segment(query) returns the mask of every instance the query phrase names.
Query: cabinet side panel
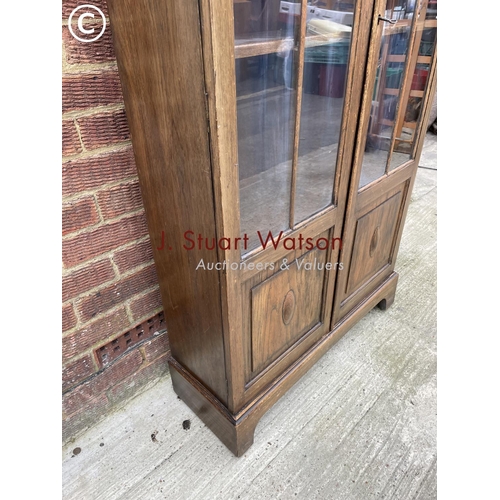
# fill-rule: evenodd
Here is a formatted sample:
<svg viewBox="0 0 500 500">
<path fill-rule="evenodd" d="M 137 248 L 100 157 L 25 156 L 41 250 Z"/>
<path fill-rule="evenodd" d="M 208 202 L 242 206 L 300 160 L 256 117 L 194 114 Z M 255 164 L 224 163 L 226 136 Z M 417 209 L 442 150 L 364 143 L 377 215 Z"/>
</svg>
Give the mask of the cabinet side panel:
<svg viewBox="0 0 500 500">
<path fill-rule="evenodd" d="M 108 0 L 114 43 L 143 198 L 166 317 L 172 356 L 204 384 L 224 403 L 227 399 L 220 294 L 220 278 L 217 271 L 195 270 L 200 261 L 217 262 L 216 250 L 184 248 L 190 245 L 185 236 L 186 230 L 210 239 L 216 236 L 208 128 L 207 123 L 198 2 L 188 2 L 181 0 Z"/>
</svg>

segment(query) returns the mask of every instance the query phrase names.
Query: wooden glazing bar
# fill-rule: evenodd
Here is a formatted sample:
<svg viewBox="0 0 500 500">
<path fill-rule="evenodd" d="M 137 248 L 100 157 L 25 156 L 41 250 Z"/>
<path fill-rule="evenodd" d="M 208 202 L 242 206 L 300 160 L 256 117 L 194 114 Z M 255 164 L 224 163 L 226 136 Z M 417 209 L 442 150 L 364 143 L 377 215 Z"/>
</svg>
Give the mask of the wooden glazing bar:
<svg viewBox="0 0 500 500">
<path fill-rule="evenodd" d="M 294 216 L 297 172 L 300 131 L 300 123 L 303 85 L 304 69 L 305 46 L 307 15 L 307 0 L 302 0 L 301 6 L 299 39 L 298 48 L 297 82 L 296 99 L 296 112 L 293 150 L 292 169 L 289 214 L 289 227 L 294 228 Z"/>
</svg>

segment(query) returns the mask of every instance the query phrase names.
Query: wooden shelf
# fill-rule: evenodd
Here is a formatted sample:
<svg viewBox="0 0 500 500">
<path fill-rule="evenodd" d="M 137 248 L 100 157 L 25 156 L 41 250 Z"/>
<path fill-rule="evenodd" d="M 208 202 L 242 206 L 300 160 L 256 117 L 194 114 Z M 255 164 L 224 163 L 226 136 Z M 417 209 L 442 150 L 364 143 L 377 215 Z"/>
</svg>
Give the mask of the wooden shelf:
<svg viewBox="0 0 500 500">
<path fill-rule="evenodd" d="M 258 38 L 252 38 L 236 40 L 234 49 L 235 59 L 238 59 L 268 54 L 288 51 L 292 49 L 296 50 L 295 39 L 291 38 L 283 38 L 267 39 L 263 40 Z M 336 43 L 343 44 L 348 43 L 350 38 L 334 36 L 329 37 L 324 35 L 308 35 L 305 39 L 305 47 L 307 48 L 327 45 Z"/>
<path fill-rule="evenodd" d="M 403 122 L 403 127 L 406 128 L 415 129 L 417 124 L 416 122 L 405 122 L 407 121 Z M 381 118 L 380 123 L 383 125 L 390 126 L 394 126 L 394 122 L 393 120 L 385 119 L 386 118 L 382 119 Z"/>
<path fill-rule="evenodd" d="M 329 37 L 322 35 L 307 35 L 305 39 L 305 48 L 335 44 L 343 45 L 344 44 L 348 44 L 350 40 L 350 36 L 346 37 L 333 36 Z"/>
<path fill-rule="evenodd" d="M 406 62 L 407 58 L 407 56 L 403 54 L 399 55 L 388 55 L 387 58 L 387 62 L 395 62 L 402 63 Z M 417 61 L 418 64 L 430 64 L 433 57 L 429 56 L 418 56 Z"/>
<path fill-rule="evenodd" d="M 385 95 L 392 95 L 396 96 L 399 95 L 399 89 L 391 88 L 384 88 L 382 92 Z M 413 97 L 423 97 L 424 93 L 424 91 L 420 90 L 411 90 L 410 92 L 410 96 Z"/>
<path fill-rule="evenodd" d="M 294 38 L 286 38 L 284 39 L 273 39 L 258 41 L 250 39 L 240 41 L 236 41 L 234 52 L 235 52 L 235 59 L 239 59 L 285 51 L 288 51 L 294 48 Z"/>
</svg>

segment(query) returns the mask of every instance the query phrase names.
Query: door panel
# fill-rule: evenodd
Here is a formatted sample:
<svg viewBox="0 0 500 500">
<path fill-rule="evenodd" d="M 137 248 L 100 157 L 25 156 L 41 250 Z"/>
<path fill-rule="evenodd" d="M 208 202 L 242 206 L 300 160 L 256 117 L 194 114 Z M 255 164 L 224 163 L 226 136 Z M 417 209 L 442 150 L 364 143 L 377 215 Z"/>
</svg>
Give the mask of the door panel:
<svg viewBox="0 0 500 500">
<path fill-rule="evenodd" d="M 290 251 L 271 266 L 253 275 L 245 281 L 242 287 L 243 305 L 243 326 L 242 335 L 245 352 L 244 365 L 246 394 L 249 398 L 268 384 L 294 362 L 316 341 L 329 330 L 332 302 L 335 266 L 331 262 L 338 258 L 338 249 L 330 245 L 324 247 L 323 242 L 331 241 L 336 229 L 331 228 L 319 235 L 318 241 L 320 245 L 309 251 L 305 249 Z"/>
<path fill-rule="evenodd" d="M 393 247 L 397 218 L 401 207 L 402 191 L 399 191 L 390 198 L 357 219 L 354 233 L 352 257 L 349 266 L 349 275 L 346 288 L 346 296 L 350 295 L 355 291 L 368 279 L 380 271 L 385 266 L 391 264 L 391 251 Z"/>
<path fill-rule="evenodd" d="M 339 273 L 333 314 L 332 327 L 385 281 L 393 272 L 402 229 L 409 198 L 414 170 L 410 164 L 395 175 L 382 179 L 379 183 L 380 192 L 368 190 L 357 197 L 356 211 L 351 212 L 344 234 L 344 244 L 340 261 L 343 262 L 344 271 Z"/>
<path fill-rule="evenodd" d="M 275 0 L 234 0 L 233 68 L 227 70 L 234 73 L 237 161 L 225 163 L 222 173 L 229 173 L 237 187 L 237 198 L 228 198 L 221 217 L 225 226 L 236 227 L 230 220 L 230 210 L 238 207 L 239 237 L 246 238 L 249 244 L 239 253 L 232 249 L 221 251 L 219 256 L 241 265 L 238 269 L 228 268 L 224 278 L 232 292 L 228 297 L 228 349 L 232 350 L 231 359 L 239 359 L 230 368 L 230 409 L 239 410 L 302 356 L 330 327 L 339 250 L 338 246 L 327 251 L 299 248 L 288 251 L 281 242 L 277 247 L 262 245 L 262 237 L 305 238 L 340 238 L 344 219 L 357 120 L 360 106 L 373 10 L 373 0 L 349 0 L 338 5 L 336 14 L 332 9 L 326 13 L 311 7 L 306 0 L 299 0 L 286 3 Z M 256 270 L 256 264 L 277 264 L 289 256 L 331 266 L 330 270 L 303 271 L 295 264 L 285 271 L 277 269 Z M 223 122 L 225 107 L 211 126 L 216 131 Z"/>
<path fill-rule="evenodd" d="M 413 185 L 417 167 L 415 160 L 423 141 L 421 116 L 429 98 L 423 101 L 424 90 L 431 80 L 430 76 L 434 69 L 435 40 L 431 32 L 426 35 L 430 43 L 422 47 L 422 36 L 425 30 L 430 29 L 437 20 L 427 14 L 429 2 L 437 4 L 436 0 L 383 0 L 377 2 L 378 16 L 378 27 L 371 44 L 357 142 L 355 150 L 349 193 L 351 201 L 346 214 L 342 239 L 344 244 L 341 254 L 344 270 L 338 277 L 335 291 L 332 327 L 356 307 L 393 273 L 403 225 L 409 201 L 408 193 Z M 417 106 L 418 112 L 410 118 L 410 113 L 418 99 L 422 101 Z M 413 130 L 409 128 L 410 119 L 414 121 Z"/>
<path fill-rule="evenodd" d="M 252 373 L 258 373 L 267 366 L 298 339 L 321 321 L 322 297 L 323 285 L 325 281 L 325 264 L 326 256 L 324 251 L 316 249 L 295 261 L 287 268 L 278 272 L 268 279 L 251 289 L 251 300 Z"/>
</svg>

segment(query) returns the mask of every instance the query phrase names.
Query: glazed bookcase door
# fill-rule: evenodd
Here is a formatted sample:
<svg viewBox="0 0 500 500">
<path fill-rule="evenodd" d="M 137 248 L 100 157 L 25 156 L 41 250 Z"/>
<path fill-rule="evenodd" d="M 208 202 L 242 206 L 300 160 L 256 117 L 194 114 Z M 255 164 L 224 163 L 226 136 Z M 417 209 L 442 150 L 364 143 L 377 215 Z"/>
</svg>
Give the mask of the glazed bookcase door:
<svg viewBox="0 0 500 500">
<path fill-rule="evenodd" d="M 278 0 L 247 0 L 234 2 L 235 56 L 240 210 L 241 233 L 250 237 L 248 252 L 258 250 L 263 244 L 256 232 L 263 234 L 285 232 L 335 204 L 334 191 L 341 126 L 354 11 L 354 1 L 344 3 L 341 11 L 336 11 L 334 19 L 345 24 L 316 17 L 316 10 L 299 1 L 284 3 Z"/>
<path fill-rule="evenodd" d="M 230 281 L 237 284 L 228 298 L 230 318 L 237 325 L 231 345 L 239 347 L 236 355 L 242 362 L 233 372 L 234 408 L 238 409 L 257 395 L 329 331 L 342 230 L 354 143 L 353 138 L 359 109 L 373 5 L 369 0 L 348 1 L 338 5 L 335 17 L 326 20 L 304 0 L 286 3 L 275 0 L 234 0 L 232 4 L 234 21 L 233 64 L 235 102 L 237 185 L 237 204 L 239 208 L 239 237 L 248 239 L 248 245 L 232 255 L 241 264 L 238 270 L 228 270 Z M 308 237 L 314 242 L 312 248 L 305 243 Z M 275 247 L 270 237 L 281 242 Z"/>
<path fill-rule="evenodd" d="M 367 71 L 367 82 L 360 122 L 360 139 L 356 147 L 350 193 L 352 203 L 346 217 L 342 257 L 346 271 L 338 280 L 335 299 L 334 324 L 371 293 L 393 273 L 403 225 L 417 166 L 415 159 L 419 157 L 425 133 L 424 121 L 435 83 L 437 14 L 437 0 L 384 0 L 378 3 L 377 25 Z"/>
</svg>

